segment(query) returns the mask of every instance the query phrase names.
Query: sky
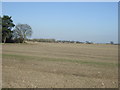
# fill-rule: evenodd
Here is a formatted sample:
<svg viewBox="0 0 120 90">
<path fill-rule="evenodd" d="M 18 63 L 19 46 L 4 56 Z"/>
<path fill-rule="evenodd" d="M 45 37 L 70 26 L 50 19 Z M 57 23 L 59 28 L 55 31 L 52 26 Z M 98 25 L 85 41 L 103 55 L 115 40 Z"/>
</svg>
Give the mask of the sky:
<svg viewBox="0 0 120 90">
<path fill-rule="evenodd" d="M 12 16 L 12 18 L 15 24 L 27 24 L 31 26 L 33 31 L 32 37 L 30 38 L 53 38 L 57 40 L 71 40 L 84 42 L 85 41 L 91 41 L 97 43 L 106 43 L 112 41 L 116 43 L 117 41 L 118 43 L 118 3 L 116 2 L 3 2 L 2 5 L 2 14 Z"/>
</svg>

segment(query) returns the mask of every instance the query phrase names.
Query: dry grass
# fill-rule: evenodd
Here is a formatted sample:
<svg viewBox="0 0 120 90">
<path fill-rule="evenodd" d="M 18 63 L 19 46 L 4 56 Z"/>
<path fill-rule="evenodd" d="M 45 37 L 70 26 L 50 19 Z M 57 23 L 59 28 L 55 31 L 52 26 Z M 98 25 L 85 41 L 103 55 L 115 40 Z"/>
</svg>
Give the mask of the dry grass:
<svg viewBox="0 0 120 90">
<path fill-rule="evenodd" d="M 56 43 L 37 43 L 33 44 L 28 43 L 30 44 L 4 44 L 3 47 L 3 87 L 12 87 L 19 88 L 28 87 L 33 88 L 31 87 L 38 88 L 89 88 L 113 88 L 118 87 L 118 69 L 117 65 L 118 55 L 118 50 L 117 45 L 108 45 L 84 44 L 76 44 Z"/>
</svg>

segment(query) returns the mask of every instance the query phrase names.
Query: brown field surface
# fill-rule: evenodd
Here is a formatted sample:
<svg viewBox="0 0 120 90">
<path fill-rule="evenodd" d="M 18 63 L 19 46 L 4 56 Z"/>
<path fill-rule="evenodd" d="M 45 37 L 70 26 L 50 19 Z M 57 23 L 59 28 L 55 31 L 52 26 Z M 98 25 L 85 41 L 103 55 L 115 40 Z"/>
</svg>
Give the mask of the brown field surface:
<svg viewBox="0 0 120 90">
<path fill-rule="evenodd" d="M 118 46 L 116 45 L 95 44 L 77 44 L 57 43 L 29 43 L 25 44 L 3 44 L 2 47 L 2 60 L 2 87 L 5 88 L 114 88 L 118 87 L 118 63 L 117 65 L 118 59 Z"/>
</svg>

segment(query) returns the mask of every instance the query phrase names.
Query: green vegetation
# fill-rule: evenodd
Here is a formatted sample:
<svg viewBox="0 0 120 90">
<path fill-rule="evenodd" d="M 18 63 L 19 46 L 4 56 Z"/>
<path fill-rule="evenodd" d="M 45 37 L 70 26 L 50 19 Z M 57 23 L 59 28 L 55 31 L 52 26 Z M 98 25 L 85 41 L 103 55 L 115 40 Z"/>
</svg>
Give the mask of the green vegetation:
<svg viewBox="0 0 120 90">
<path fill-rule="evenodd" d="M 83 64 L 96 65 L 110 66 L 115 66 L 119 65 L 116 63 L 117 64 L 112 63 L 100 62 L 87 61 L 83 60 L 85 61 L 81 60 L 77 60 L 77 59 L 72 60 L 74 59 L 69 59 L 55 58 L 42 57 L 34 56 L 21 55 L 15 54 L 2 54 L 3 56 L 3 58 L 12 58 L 10 59 L 17 58 L 19 60 L 35 60 L 46 61 L 50 61 L 63 62 L 67 62 L 76 63 Z"/>
<path fill-rule="evenodd" d="M 19 24 L 15 26 L 15 24 L 14 24 L 11 16 L 5 15 L 2 17 L 0 17 L 0 33 L 1 31 L 0 36 L 3 36 L 1 37 L 0 37 L 0 41 L 2 41 L 2 43 L 19 43 L 17 42 L 22 43 L 28 38 L 26 37 L 28 37 L 32 35 L 32 29 L 29 25 L 25 24 Z M 13 28 L 15 27 L 15 28 L 13 31 L 12 28 Z M 1 34 L 2 32 L 2 35 Z"/>
<path fill-rule="evenodd" d="M 2 42 L 5 43 L 7 38 L 11 38 L 12 34 L 12 28 L 15 26 L 12 19 L 11 20 L 11 16 L 4 15 L 2 18 Z"/>
<path fill-rule="evenodd" d="M 54 39 L 27 39 L 27 41 L 40 42 L 56 42 L 56 40 Z"/>
</svg>

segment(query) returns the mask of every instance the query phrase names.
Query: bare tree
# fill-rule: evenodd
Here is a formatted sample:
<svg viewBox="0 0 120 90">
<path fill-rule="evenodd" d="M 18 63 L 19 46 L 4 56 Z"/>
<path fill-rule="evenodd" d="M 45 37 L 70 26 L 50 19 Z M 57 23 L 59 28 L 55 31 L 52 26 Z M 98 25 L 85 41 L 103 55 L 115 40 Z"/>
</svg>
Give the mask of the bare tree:
<svg viewBox="0 0 120 90">
<path fill-rule="evenodd" d="M 24 43 L 26 39 L 32 35 L 32 29 L 29 25 L 25 24 L 18 24 L 17 26 L 16 24 L 14 31 L 13 29 L 13 33 L 14 39 L 18 39 L 23 43 Z"/>
</svg>

